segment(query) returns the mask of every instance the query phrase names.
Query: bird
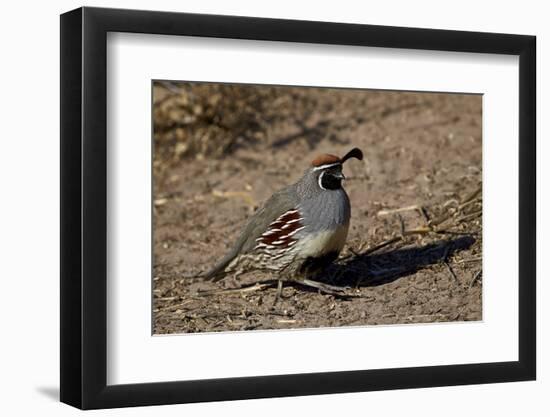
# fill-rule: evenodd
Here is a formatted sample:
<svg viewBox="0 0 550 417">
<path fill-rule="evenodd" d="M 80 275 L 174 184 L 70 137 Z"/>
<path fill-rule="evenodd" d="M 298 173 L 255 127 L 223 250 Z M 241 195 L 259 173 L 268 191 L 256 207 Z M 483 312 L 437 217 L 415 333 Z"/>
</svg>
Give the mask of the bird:
<svg viewBox="0 0 550 417">
<path fill-rule="evenodd" d="M 231 274 L 257 270 L 266 271 L 276 274 L 278 282 L 278 288 L 275 302 L 280 298 L 284 281 L 295 281 L 329 293 L 340 288 L 312 280 L 311 277 L 337 259 L 345 244 L 347 238 L 351 215 L 350 200 L 342 184 L 345 177 L 342 171 L 344 163 L 350 158 L 363 159 L 363 152 L 358 148 L 353 148 L 341 158 L 332 154 L 321 154 L 314 159 L 298 181 L 274 193 L 249 219 L 232 248 L 215 266 L 204 275 L 204 279 L 216 282 Z"/>
</svg>

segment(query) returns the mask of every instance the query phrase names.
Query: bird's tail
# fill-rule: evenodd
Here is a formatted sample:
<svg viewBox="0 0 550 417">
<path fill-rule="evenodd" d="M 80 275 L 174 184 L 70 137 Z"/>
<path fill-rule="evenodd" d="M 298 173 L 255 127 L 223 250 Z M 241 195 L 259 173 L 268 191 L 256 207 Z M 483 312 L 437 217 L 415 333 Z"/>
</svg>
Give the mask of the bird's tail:
<svg viewBox="0 0 550 417">
<path fill-rule="evenodd" d="M 228 265 L 232 262 L 235 257 L 235 255 L 232 250 L 231 252 L 222 258 L 212 269 L 203 275 L 206 280 L 210 280 L 214 282 L 218 281 L 224 278 L 227 273 L 225 269 L 226 269 Z"/>
</svg>

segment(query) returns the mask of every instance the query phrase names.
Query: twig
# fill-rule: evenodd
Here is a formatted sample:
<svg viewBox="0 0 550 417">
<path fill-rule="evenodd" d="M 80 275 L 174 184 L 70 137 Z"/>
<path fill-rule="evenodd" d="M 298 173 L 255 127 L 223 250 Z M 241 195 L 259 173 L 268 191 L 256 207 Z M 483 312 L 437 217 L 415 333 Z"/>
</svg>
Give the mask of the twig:
<svg viewBox="0 0 550 417">
<path fill-rule="evenodd" d="M 450 230 L 434 230 L 429 227 L 422 227 L 408 230 L 404 230 L 400 236 L 396 236 L 391 238 L 365 250 L 361 255 L 367 255 L 377 251 L 389 245 L 400 241 L 404 239 L 404 237 L 420 234 L 420 235 L 433 233 L 436 234 L 451 234 L 470 235 L 471 233 L 448 231 Z M 354 255 L 355 255 L 355 252 L 351 251 Z M 347 258 L 341 258 L 346 260 Z"/>
<path fill-rule="evenodd" d="M 459 281 L 456 275 L 449 264 L 447 260 L 444 260 L 443 262 L 445 265 L 447 269 L 455 281 L 455 282 L 459 283 Z"/>
<path fill-rule="evenodd" d="M 419 228 L 411 229 L 404 232 L 404 235 L 407 236 L 417 234 L 439 233 L 441 233 L 441 231 L 437 231 L 429 227 L 421 227 Z"/>
<path fill-rule="evenodd" d="M 362 251 L 362 255 L 367 255 L 379 250 L 391 244 L 399 241 L 402 240 L 402 236 L 397 236 L 383 242 L 373 247 L 369 248 L 363 252 Z"/>
<path fill-rule="evenodd" d="M 482 212 L 482 210 L 478 210 L 478 211 L 472 213 L 468 215 L 460 217 L 461 218 L 456 219 L 457 224 L 458 223 L 470 220 L 478 217 L 481 216 Z"/>
<path fill-rule="evenodd" d="M 468 232 L 459 232 L 442 229 L 443 230 L 434 230 L 428 227 L 423 227 L 403 231 L 402 235 L 393 237 L 378 244 L 374 246 L 370 247 L 363 251 L 363 245 L 356 251 L 351 249 L 347 249 L 353 254 L 342 257 L 338 260 L 344 261 L 354 256 L 365 256 L 373 253 L 385 247 L 397 242 L 404 240 L 405 237 L 409 236 L 430 234 L 430 233 L 442 235 L 448 234 L 453 235 L 465 235 L 469 236 L 476 233 Z"/>
<path fill-rule="evenodd" d="M 460 264 L 465 263 L 477 262 L 482 261 L 482 257 L 480 255 L 479 257 L 475 257 L 467 259 L 462 259 L 455 262 L 456 263 Z"/>
<path fill-rule="evenodd" d="M 427 225 L 431 224 L 430 223 L 430 219 L 426 210 L 425 207 L 421 206 L 419 208 L 420 213 L 421 213 L 425 220 Z"/>
<path fill-rule="evenodd" d="M 404 221 L 401 215 L 399 214 L 397 215 L 400 223 L 400 230 L 401 236 L 404 236 L 405 234 L 405 226 Z"/>
<path fill-rule="evenodd" d="M 459 205 L 459 201 L 453 198 L 452 198 L 448 200 L 443 204 L 444 209 L 445 208 L 448 207 L 448 206 L 453 204 L 458 206 Z"/>
<path fill-rule="evenodd" d="M 472 280 L 471 280 L 469 284 L 469 288 L 472 288 L 475 283 L 480 277 L 482 273 L 482 272 L 481 268 L 474 276 Z"/>
<path fill-rule="evenodd" d="M 349 288 L 345 287 L 340 287 L 327 284 L 323 282 L 316 281 L 308 279 L 297 279 L 299 280 L 289 281 L 295 284 L 301 285 L 314 288 L 325 294 L 330 295 L 336 298 L 348 299 L 349 298 L 363 298 L 362 294 L 349 294 L 345 291 Z"/>
<path fill-rule="evenodd" d="M 446 317 L 446 315 L 441 313 L 438 313 L 434 314 L 422 314 L 412 315 L 406 316 L 406 319 L 410 321 L 414 320 L 418 318 L 431 317 L 437 318 L 441 318 Z"/>
<path fill-rule="evenodd" d="M 469 236 L 476 235 L 476 236 L 480 234 L 479 232 L 462 232 L 447 230 L 437 230 L 439 231 L 435 231 L 432 233 L 440 234 L 459 235 L 465 236 Z"/>
<path fill-rule="evenodd" d="M 266 288 L 273 287 L 278 280 L 274 280 L 271 282 L 257 283 L 251 286 L 236 288 L 225 289 L 217 290 L 203 290 L 202 292 L 200 289 L 197 293 L 198 296 L 205 296 L 222 294 L 241 293 L 251 292 L 258 291 L 262 290 Z"/>
<path fill-rule="evenodd" d="M 463 206 L 473 200 L 480 194 L 482 190 L 482 186 L 480 184 L 477 189 L 472 192 L 472 193 L 468 195 L 463 199 L 462 199 L 460 203 L 461 203 L 459 207 L 462 206 Z"/>
<path fill-rule="evenodd" d="M 452 219 L 453 215 L 452 213 L 446 213 L 446 214 L 436 219 L 431 221 L 429 224 L 431 227 L 435 227 L 440 225 L 451 219 Z"/>
<path fill-rule="evenodd" d="M 459 281 L 456 275 L 452 269 L 448 262 L 448 255 L 452 245 L 447 245 L 445 249 L 445 252 L 442 258 L 442 261 L 446 267 L 448 271 L 457 284 Z"/>
<path fill-rule="evenodd" d="M 393 209 L 387 209 L 381 210 L 377 212 L 377 216 L 383 216 L 391 214 L 399 213 L 409 211 L 419 210 L 421 208 L 417 205 L 411 205 L 405 207 Z"/>
<path fill-rule="evenodd" d="M 189 304 L 196 300 L 194 299 L 190 299 L 177 304 L 167 305 L 169 306 L 158 308 L 159 313 L 160 312 L 165 312 L 165 311 L 169 312 L 173 312 Z"/>
<path fill-rule="evenodd" d="M 481 203 L 481 200 L 479 199 L 474 199 L 460 205 L 459 206 L 458 208 L 461 210 L 472 204 L 479 203 Z"/>
<path fill-rule="evenodd" d="M 477 198 L 482 189 L 480 185 L 476 190 L 468 195 L 463 199 L 460 200 L 460 204 L 458 206 L 458 210 L 462 210 L 463 208 L 476 201 L 480 201 Z M 433 227 L 438 226 L 453 218 L 454 213 L 448 212 L 436 219 L 431 221 L 429 225 Z M 464 221 L 467 216 L 466 216 L 461 219 L 456 220 L 456 222 Z M 481 213 L 481 209 L 480 211 L 475 213 Z"/>
</svg>

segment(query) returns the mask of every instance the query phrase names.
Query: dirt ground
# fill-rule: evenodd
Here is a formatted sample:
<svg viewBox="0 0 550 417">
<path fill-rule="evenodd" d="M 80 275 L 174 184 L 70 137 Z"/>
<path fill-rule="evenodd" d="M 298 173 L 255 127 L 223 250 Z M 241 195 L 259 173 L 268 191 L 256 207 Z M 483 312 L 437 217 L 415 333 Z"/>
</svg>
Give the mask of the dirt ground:
<svg viewBox="0 0 550 417">
<path fill-rule="evenodd" d="M 155 150 L 154 169 L 154 214 L 153 333 L 158 334 L 241 330 L 466 321 L 482 320 L 482 209 L 481 192 L 482 146 L 481 95 L 470 95 L 303 88 L 235 86 L 157 82 L 153 85 Z M 231 246 L 248 218 L 274 191 L 297 180 L 318 153 L 343 154 L 356 145 L 364 151 L 364 161 L 350 160 L 345 167 L 345 186 L 351 201 L 352 215 L 347 244 L 338 261 L 316 279 L 348 288 L 343 296 L 328 295 L 297 284 L 286 284 L 280 302 L 273 305 L 276 292 L 275 277 L 260 272 L 228 277 L 215 284 L 195 276 L 209 269 Z"/>
</svg>

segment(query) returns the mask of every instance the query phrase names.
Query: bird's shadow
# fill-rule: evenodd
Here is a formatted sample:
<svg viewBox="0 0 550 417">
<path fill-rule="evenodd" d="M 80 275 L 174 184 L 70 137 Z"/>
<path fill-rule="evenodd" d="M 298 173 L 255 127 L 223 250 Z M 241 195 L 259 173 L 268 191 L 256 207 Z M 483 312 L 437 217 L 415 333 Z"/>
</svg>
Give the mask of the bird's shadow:
<svg viewBox="0 0 550 417">
<path fill-rule="evenodd" d="M 467 249 L 476 241 L 472 236 L 467 235 L 448 240 L 442 240 L 422 246 L 411 246 L 385 251 L 380 253 L 364 254 L 360 253 L 329 266 L 315 277 L 316 281 L 344 287 L 372 287 L 387 284 L 411 275 L 423 268 L 444 262 L 453 253 Z"/>
</svg>

